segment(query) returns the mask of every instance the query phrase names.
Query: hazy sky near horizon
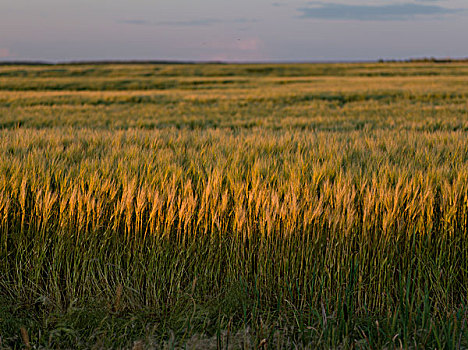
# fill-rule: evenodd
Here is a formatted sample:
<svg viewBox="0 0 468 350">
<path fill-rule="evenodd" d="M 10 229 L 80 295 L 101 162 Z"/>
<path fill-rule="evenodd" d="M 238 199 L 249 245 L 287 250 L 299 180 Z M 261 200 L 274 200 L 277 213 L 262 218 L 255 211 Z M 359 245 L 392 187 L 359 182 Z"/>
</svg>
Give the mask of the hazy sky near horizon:
<svg viewBox="0 0 468 350">
<path fill-rule="evenodd" d="M 235 61 L 318 61 L 400 59 L 415 57 L 468 57 L 468 0 L 348 0 L 316 1 L 287 0 L 68 0 L 0 0 L 0 60 L 48 60 L 52 61 L 128 59 L 145 60 L 212 60 Z"/>
</svg>

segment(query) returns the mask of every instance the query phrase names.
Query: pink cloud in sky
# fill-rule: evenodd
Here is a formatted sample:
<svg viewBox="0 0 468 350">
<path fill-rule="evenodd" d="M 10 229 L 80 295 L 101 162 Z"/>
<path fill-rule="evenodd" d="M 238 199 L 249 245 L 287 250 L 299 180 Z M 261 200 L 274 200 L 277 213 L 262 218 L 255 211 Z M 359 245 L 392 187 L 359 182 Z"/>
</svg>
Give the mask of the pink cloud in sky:
<svg viewBox="0 0 468 350">
<path fill-rule="evenodd" d="M 248 51 L 254 51 L 258 50 L 260 45 L 260 41 L 256 38 L 248 38 L 250 39 L 242 40 L 238 40 L 236 44 L 238 45 L 236 45 L 239 50 Z"/>
<path fill-rule="evenodd" d="M 9 49 L 7 48 L 0 48 L 0 58 L 6 58 L 11 56 L 11 53 Z"/>
</svg>

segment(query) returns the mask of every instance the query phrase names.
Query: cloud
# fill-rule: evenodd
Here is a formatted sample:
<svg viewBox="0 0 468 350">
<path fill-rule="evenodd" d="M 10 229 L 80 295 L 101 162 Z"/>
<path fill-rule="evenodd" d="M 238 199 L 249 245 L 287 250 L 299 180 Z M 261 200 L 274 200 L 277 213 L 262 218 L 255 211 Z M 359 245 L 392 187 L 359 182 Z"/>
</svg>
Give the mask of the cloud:
<svg viewBox="0 0 468 350">
<path fill-rule="evenodd" d="M 258 50 L 260 45 L 260 41 L 256 38 L 249 38 L 251 39 L 246 39 L 244 40 L 238 39 L 236 45 L 237 43 L 237 48 L 242 51 L 254 51 Z"/>
<path fill-rule="evenodd" d="M 349 20 L 370 21 L 375 20 L 398 21 L 407 20 L 422 16 L 431 17 L 455 13 L 461 10 L 445 8 L 441 6 L 435 5 L 412 3 L 389 4 L 383 5 L 349 5 L 337 3 L 317 2 L 309 2 L 312 7 L 299 8 L 298 11 L 302 13 L 301 18 L 308 18 L 332 20 Z"/>
<path fill-rule="evenodd" d="M 211 18 L 206 18 L 204 19 L 200 19 L 176 21 L 152 21 L 137 19 L 128 19 L 117 21 L 120 23 L 136 25 L 164 26 L 176 26 L 187 27 L 206 26 L 210 26 L 218 24 L 224 24 L 228 23 L 241 24 L 254 23 L 259 21 L 255 19 L 246 19 L 240 18 L 236 19 L 226 20 Z"/>
<path fill-rule="evenodd" d="M 11 56 L 11 53 L 9 49 L 7 48 L 0 48 L 0 58 L 6 58 Z"/>
</svg>

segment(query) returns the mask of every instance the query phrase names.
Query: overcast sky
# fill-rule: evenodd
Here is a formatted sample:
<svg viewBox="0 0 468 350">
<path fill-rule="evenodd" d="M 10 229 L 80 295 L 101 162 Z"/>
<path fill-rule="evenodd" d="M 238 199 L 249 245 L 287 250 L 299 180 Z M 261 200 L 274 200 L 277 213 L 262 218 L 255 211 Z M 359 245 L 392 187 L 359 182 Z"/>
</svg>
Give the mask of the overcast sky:
<svg viewBox="0 0 468 350">
<path fill-rule="evenodd" d="M 49 60 L 53 61 L 72 60 L 125 59 L 150 60 L 215 60 L 238 61 L 325 61 L 399 59 L 415 57 L 468 57 L 468 0 L 462 0 L 349 0 L 315 1 L 287 0 L 40 0 L 0 0 L 0 60 Z"/>
</svg>

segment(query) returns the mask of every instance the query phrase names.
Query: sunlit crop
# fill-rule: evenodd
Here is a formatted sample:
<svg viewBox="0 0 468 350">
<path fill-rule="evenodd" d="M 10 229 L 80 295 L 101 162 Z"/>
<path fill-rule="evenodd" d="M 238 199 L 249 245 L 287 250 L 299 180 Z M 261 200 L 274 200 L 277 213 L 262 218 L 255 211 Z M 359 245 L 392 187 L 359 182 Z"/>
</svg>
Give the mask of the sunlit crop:
<svg viewBox="0 0 468 350">
<path fill-rule="evenodd" d="M 55 347 L 91 346 L 108 337 L 103 347 L 128 346 L 138 339 L 150 344 L 180 345 L 200 337 L 213 337 L 215 346 L 241 346 L 234 338 L 242 333 L 248 348 L 267 342 L 273 346 L 389 348 L 397 347 L 446 348 L 468 347 L 468 64 L 398 63 L 392 64 L 306 65 L 138 65 L 0 66 L 0 315 L 0 334 L 7 344 L 21 344 L 20 327 L 27 327 L 31 344 Z"/>
</svg>

